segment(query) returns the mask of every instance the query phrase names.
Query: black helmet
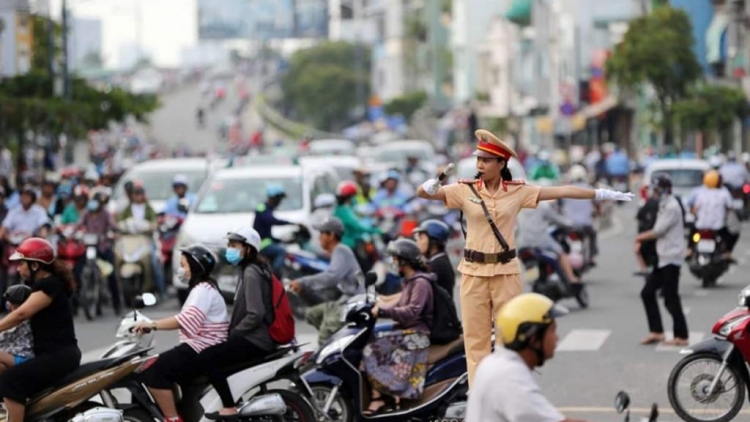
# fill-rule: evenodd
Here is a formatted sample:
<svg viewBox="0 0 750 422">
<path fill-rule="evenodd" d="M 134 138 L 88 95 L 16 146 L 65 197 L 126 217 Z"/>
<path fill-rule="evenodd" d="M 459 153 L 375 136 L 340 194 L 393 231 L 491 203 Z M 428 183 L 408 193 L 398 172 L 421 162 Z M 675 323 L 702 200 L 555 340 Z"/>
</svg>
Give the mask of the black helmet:
<svg viewBox="0 0 750 422">
<path fill-rule="evenodd" d="M 214 254 L 209 249 L 202 245 L 198 244 L 195 244 L 190 246 L 179 249 L 186 257 L 194 262 L 201 270 L 204 276 L 208 276 L 214 270 L 217 260 Z"/>
<path fill-rule="evenodd" d="M 651 184 L 656 191 L 660 193 L 671 193 L 672 187 L 672 183 L 671 178 L 668 174 L 664 173 L 660 173 L 652 178 Z"/>
<path fill-rule="evenodd" d="M 8 287 L 6 291 L 3 296 L 4 300 L 14 305 L 20 305 L 26 301 L 32 293 L 32 288 L 26 285 L 21 284 Z"/>
<path fill-rule="evenodd" d="M 21 192 L 21 195 L 27 195 L 31 197 L 32 199 L 32 203 L 37 201 L 37 193 L 36 189 L 32 186 L 31 185 L 25 185 Z"/>
<path fill-rule="evenodd" d="M 422 258 L 421 252 L 416 242 L 410 239 L 402 238 L 389 243 L 387 250 L 388 254 L 405 261 L 412 263 L 420 263 Z"/>
</svg>

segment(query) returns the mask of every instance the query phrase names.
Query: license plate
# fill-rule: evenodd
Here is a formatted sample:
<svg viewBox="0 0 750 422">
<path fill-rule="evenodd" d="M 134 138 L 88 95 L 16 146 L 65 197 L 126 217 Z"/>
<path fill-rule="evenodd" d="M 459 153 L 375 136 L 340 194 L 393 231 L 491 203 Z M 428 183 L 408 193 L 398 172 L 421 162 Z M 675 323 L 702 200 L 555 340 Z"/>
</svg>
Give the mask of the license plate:
<svg viewBox="0 0 750 422">
<path fill-rule="evenodd" d="M 744 208 L 744 201 L 741 199 L 734 199 L 733 202 L 734 209 L 738 210 Z"/>
<path fill-rule="evenodd" d="M 582 245 L 580 241 L 569 242 L 570 246 L 570 249 L 571 253 L 579 253 L 579 255 L 582 251 Z"/>
<path fill-rule="evenodd" d="M 713 240 L 700 240 L 697 245 L 697 251 L 700 253 L 712 253 L 715 251 L 716 245 L 715 241 Z"/>
</svg>

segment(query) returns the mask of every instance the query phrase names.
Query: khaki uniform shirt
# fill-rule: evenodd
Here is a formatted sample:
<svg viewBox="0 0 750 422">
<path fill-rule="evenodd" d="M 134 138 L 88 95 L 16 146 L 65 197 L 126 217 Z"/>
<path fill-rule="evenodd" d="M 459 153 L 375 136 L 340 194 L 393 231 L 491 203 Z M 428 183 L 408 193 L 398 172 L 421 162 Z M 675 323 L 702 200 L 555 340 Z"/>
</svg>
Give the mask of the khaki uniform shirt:
<svg viewBox="0 0 750 422">
<path fill-rule="evenodd" d="M 522 181 L 503 182 L 495 195 L 491 195 L 482 185 L 481 181 L 476 183 L 475 187 L 487 207 L 492 218 L 511 249 L 515 249 L 515 228 L 517 215 L 523 208 L 536 208 L 541 187 L 527 185 Z M 445 193 L 446 206 L 451 209 L 460 209 L 463 213 L 467 222 L 466 249 L 485 253 L 497 253 L 502 252 L 502 248 L 495 236 L 483 212 L 481 204 L 477 200 L 468 185 L 461 183 L 442 187 Z M 491 264 L 468 262 L 463 258 L 458 267 L 458 271 L 466 275 L 486 277 L 491 277 L 495 275 L 520 274 L 519 260 L 515 258 L 506 264 L 499 263 Z"/>
</svg>

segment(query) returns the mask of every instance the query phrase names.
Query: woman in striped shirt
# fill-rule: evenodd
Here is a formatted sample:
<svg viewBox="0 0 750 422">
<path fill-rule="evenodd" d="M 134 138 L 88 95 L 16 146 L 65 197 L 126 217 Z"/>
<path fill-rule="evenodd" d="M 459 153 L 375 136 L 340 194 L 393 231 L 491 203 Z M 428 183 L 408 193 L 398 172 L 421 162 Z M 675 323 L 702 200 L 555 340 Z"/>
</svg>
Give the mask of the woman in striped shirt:
<svg viewBox="0 0 750 422">
<path fill-rule="evenodd" d="M 189 285 L 189 295 L 178 315 L 151 322 L 138 324 L 133 330 L 140 332 L 146 329 L 157 330 L 179 330 L 180 345 L 160 355 L 156 362 L 142 374 L 142 382 L 150 389 L 167 422 L 183 422 L 177 412 L 172 389 L 175 383 L 189 380 L 197 375 L 194 370 L 198 367 L 193 363 L 200 352 L 209 347 L 226 341 L 229 321 L 225 302 L 218 289 L 216 281 L 209 277 L 216 264 L 216 257 L 205 247 L 200 244 L 181 249 L 181 265 L 176 274 Z"/>
</svg>

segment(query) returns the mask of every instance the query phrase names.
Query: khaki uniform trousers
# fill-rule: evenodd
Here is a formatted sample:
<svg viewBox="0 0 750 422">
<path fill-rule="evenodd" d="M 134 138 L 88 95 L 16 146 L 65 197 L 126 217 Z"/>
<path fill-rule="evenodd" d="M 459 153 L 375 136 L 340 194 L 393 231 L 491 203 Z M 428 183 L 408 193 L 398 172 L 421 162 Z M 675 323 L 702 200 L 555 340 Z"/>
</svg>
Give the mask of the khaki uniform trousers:
<svg viewBox="0 0 750 422">
<path fill-rule="evenodd" d="M 471 386 L 476 370 L 481 360 L 492 351 L 491 337 L 494 317 L 497 312 L 506 302 L 522 293 L 523 289 L 519 274 L 502 274 L 489 277 L 462 275 L 460 283 L 460 293 L 461 315 L 467 364 L 469 385 Z M 498 345 L 502 345 L 501 341 L 497 341 Z"/>
</svg>

